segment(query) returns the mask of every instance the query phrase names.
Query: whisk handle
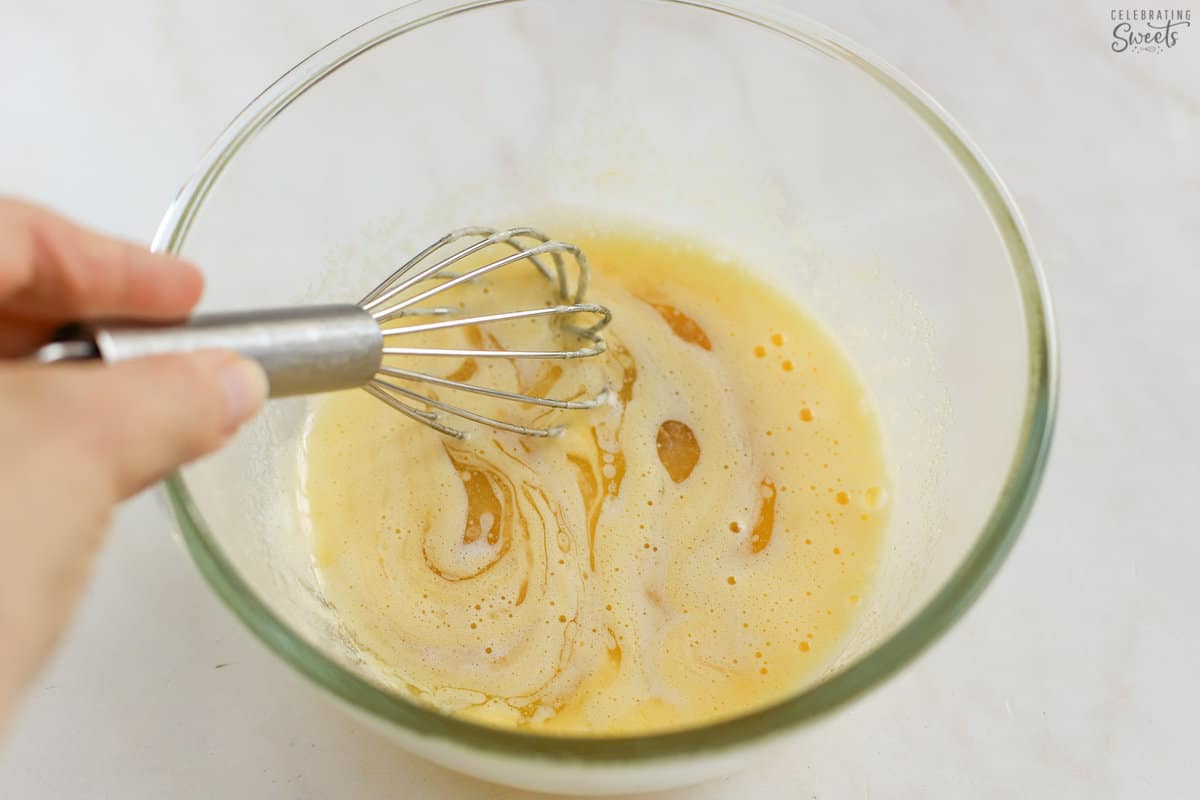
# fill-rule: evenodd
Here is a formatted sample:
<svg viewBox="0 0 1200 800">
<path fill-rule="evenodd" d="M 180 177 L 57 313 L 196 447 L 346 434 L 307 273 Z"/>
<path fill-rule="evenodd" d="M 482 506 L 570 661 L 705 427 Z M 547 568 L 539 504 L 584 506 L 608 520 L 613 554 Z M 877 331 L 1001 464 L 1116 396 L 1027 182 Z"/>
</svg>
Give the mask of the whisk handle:
<svg viewBox="0 0 1200 800">
<path fill-rule="evenodd" d="M 231 349 L 260 362 L 268 376 L 271 397 L 317 393 L 361 386 L 371 379 L 381 364 L 383 348 L 381 330 L 372 316 L 357 305 L 342 304 L 195 315 L 185 323 L 166 325 L 139 323 L 90 324 L 71 326 L 58 340 L 41 348 L 34 357 L 43 362 L 96 358 L 111 363 L 145 356 L 189 352 L 208 349 Z"/>
</svg>

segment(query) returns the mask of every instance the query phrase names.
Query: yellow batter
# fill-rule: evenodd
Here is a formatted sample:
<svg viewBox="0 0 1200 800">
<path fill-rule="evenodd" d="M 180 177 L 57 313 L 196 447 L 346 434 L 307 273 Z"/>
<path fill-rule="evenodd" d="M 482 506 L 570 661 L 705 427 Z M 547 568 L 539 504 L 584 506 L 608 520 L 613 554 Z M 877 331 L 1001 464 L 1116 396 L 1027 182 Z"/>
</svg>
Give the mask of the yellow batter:
<svg viewBox="0 0 1200 800">
<path fill-rule="evenodd" d="M 566 435 L 540 441 L 481 429 L 467 442 L 453 441 L 409 420 L 362 392 L 336 394 L 321 402 L 307 435 L 304 477 L 316 563 L 327 598 L 380 679 L 437 708 L 494 725 L 568 734 L 640 733 L 697 725 L 782 698 L 800 687 L 833 651 L 865 589 L 886 520 L 886 473 L 879 434 L 861 386 L 836 346 L 799 309 L 739 268 L 682 244 L 608 234 L 563 237 L 582 246 L 594 266 L 590 299 L 610 306 L 615 322 L 605 333 L 610 353 L 589 361 L 514 364 L 496 360 L 433 364 L 441 375 L 566 398 L 612 386 L 613 403 L 596 411 L 545 411 L 467 397 L 464 401 L 514 420 L 568 424 Z M 500 274 L 462 299 L 509 308 L 533 307 L 550 298 L 545 281 L 530 269 Z M 498 344 L 512 347 L 547 334 L 545 321 L 488 328 Z M 445 341 L 480 344 L 480 331 L 446 334 Z"/>
</svg>

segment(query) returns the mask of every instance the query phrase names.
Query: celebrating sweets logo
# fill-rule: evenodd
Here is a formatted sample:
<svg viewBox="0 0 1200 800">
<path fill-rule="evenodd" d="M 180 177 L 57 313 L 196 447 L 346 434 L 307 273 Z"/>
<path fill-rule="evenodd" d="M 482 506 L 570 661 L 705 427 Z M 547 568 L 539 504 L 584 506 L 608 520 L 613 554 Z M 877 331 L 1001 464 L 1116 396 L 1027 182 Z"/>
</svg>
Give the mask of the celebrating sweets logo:
<svg viewBox="0 0 1200 800">
<path fill-rule="evenodd" d="M 1191 26 L 1191 9 L 1113 9 L 1110 15 L 1113 24 L 1111 49 L 1116 53 L 1160 53 L 1177 45 L 1183 31 Z"/>
</svg>

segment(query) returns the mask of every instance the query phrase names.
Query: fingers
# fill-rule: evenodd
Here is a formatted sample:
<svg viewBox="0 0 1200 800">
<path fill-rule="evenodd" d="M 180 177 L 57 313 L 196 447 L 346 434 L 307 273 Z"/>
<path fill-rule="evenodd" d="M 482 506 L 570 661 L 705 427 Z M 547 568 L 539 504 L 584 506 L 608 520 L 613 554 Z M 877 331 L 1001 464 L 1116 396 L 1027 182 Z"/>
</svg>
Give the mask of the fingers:
<svg viewBox="0 0 1200 800">
<path fill-rule="evenodd" d="M 151 253 L 142 247 L 92 232 L 41 208 L 16 201 L 0 200 L 0 306 L 5 313 L 31 320 L 64 321 L 70 319 L 106 317 L 126 317 L 170 319 L 185 317 L 198 300 L 204 284 L 200 272 L 189 263 L 175 257 Z"/>
<path fill-rule="evenodd" d="M 138 359 L 113 365 L 79 364 L 10 368 L 5 390 L 24 399 L 26 425 L 39 426 L 53 434 L 47 446 L 60 446 L 72 460 L 82 460 L 86 469 L 95 470 L 95 479 L 108 483 L 113 500 L 126 498 L 169 474 L 172 470 L 219 447 L 241 424 L 258 412 L 267 394 L 267 379 L 257 363 L 221 350 L 198 353 Z"/>
<path fill-rule="evenodd" d="M 216 447 L 259 408 L 267 389 L 265 376 L 256 364 L 224 351 L 132 361 L 117 365 L 63 364 L 45 367 L 22 363 L 0 366 L 0 721 L 52 648 L 82 590 L 115 502 L 164 476 L 174 468 Z"/>
</svg>

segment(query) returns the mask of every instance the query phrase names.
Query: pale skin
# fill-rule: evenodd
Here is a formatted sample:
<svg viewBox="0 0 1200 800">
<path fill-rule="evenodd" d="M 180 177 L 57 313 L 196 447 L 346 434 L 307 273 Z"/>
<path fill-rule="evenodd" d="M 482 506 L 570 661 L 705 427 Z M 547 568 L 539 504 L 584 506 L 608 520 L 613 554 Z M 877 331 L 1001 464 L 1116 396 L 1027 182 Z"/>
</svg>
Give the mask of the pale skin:
<svg viewBox="0 0 1200 800">
<path fill-rule="evenodd" d="M 219 351 L 151 358 L 107 366 L 96 363 L 36 365 L 24 359 L 65 322 L 107 318 L 179 319 L 187 316 L 200 297 L 203 281 L 198 269 L 187 262 L 92 232 L 36 206 L 0 198 L 0 734 L 23 692 L 47 658 L 76 605 L 117 504 L 162 479 L 177 467 L 216 449 L 261 408 L 268 386 L 259 366 L 232 353 Z"/>
</svg>

